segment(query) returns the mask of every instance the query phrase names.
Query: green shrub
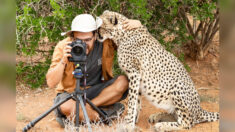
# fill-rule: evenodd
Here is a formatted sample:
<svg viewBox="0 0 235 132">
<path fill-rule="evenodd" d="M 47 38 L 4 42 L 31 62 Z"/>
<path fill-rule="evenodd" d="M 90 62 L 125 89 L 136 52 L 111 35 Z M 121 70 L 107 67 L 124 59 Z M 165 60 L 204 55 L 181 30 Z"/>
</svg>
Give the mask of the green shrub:
<svg viewBox="0 0 235 132">
<path fill-rule="evenodd" d="M 16 17 L 16 46 L 17 56 L 25 56 L 33 58 L 33 56 L 40 54 L 44 59 L 37 62 L 31 61 L 23 62 L 21 59 L 17 64 L 17 78 L 24 81 L 32 87 L 39 87 L 45 83 L 45 74 L 48 69 L 53 49 L 55 45 L 58 41 L 63 39 L 59 33 L 69 30 L 72 19 L 77 15 L 83 13 L 89 13 L 95 16 L 99 16 L 105 10 L 109 10 L 116 11 L 132 19 L 137 19 L 141 21 L 143 25 L 145 25 L 153 36 L 158 39 L 161 44 L 165 46 L 166 50 L 171 52 L 175 45 L 188 47 L 189 53 L 193 53 L 193 58 L 203 58 L 210 45 L 215 33 L 218 31 L 218 15 L 219 11 L 216 5 L 218 1 L 214 0 L 209 1 L 193 0 L 144 0 L 111 0 L 107 1 L 103 0 L 81 0 L 77 1 L 67 0 L 16 0 L 16 8 L 17 12 Z M 120 68 L 118 68 L 117 61 L 115 59 L 114 74 L 121 74 Z M 190 69 L 184 61 L 184 57 L 183 53 L 176 54 L 185 65 L 186 69 Z M 47 46 L 48 44 L 53 44 L 48 51 L 42 50 L 39 47 Z M 193 16 L 193 23 L 188 21 L 190 20 L 188 16 Z"/>
</svg>

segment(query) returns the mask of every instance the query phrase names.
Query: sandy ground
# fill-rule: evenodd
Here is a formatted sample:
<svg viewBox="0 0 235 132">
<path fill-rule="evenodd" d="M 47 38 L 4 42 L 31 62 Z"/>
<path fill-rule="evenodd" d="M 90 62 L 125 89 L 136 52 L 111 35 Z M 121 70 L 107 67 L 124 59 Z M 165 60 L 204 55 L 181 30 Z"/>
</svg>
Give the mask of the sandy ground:
<svg viewBox="0 0 235 132">
<path fill-rule="evenodd" d="M 190 74 L 193 80 L 200 95 L 201 99 L 201 104 L 202 108 L 212 112 L 219 112 L 219 68 L 218 64 L 219 58 L 218 50 L 219 52 L 218 40 L 213 48 L 212 47 L 208 55 L 204 60 L 200 61 L 196 61 L 196 62 L 189 58 L 186 59 L 186 63 L 192 68 Z M 52 106 L 54 97 L 56 96 L 54 89 L 46 88 L 41 88 L 34 90 L 30 89 L 24 85 L 17 82 L 16 109 L 16 113 L 17 123 L 16 132 L 21 131 L 24 126 L 44 112 Z M 144 131 L 150 131 L 150 129 L 153 124 L 149 124 L 147 120 L 149 116 L 154 113 L 162 111 L 163 110 L 158 109 L 153 106 L 142 96 L 142 110 L 139 118 L 139 122 L 136 124 Z M 31 131 L 48 132 L 52 132 L 56 131 L 57 132 L 64 131 L 64 129 L 60 127 L 57 123 L 55 119 L 54 113 L 52 112 L 45 118 L 38 122 L 35 126 Z M 191 129 L 186 131 L 195 132 L 199 132 L 203 131 L 210 132 L 219 132 L 219 121 L 215 122 L 203 123 L 196 125 Z"/>
</svg>

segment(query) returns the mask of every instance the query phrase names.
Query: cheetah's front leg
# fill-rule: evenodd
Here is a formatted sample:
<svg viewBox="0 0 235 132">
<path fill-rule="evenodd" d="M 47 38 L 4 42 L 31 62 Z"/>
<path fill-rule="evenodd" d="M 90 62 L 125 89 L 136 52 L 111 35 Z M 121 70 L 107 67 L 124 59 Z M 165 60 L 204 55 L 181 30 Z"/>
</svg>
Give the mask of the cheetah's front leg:
<svg viewBox="0 0 235 132">
<path fill-rule="evenodd" d="M 135 123 L 137 123 L 139 118 L 140 112 L 142 108 L 141 105 L 141 92 L 140 91 L 141 89 L 139 91 L 138 98 L 137 111 L 136 120 L 135 118 Z M 141 88 L 141 86 L 139 87 Z"/>
<path fill-rule="evenodd" d="M 130 82 L 129 81 L 129 86 L 128 103 L 128 109 L 126 117 L 125 115 L 125 120 L 127 124 L 128 129 L 132 129 L 133 130 L 135 126 L 135 122 L 137 114 L 138 100 L 138 96 L 140 95 L 138 95 L 140 88 L 140 78 L 141 78 L 140 74 L 136 73 L 132 73 L 131 75 L 128 75 Z"/>
</svg>

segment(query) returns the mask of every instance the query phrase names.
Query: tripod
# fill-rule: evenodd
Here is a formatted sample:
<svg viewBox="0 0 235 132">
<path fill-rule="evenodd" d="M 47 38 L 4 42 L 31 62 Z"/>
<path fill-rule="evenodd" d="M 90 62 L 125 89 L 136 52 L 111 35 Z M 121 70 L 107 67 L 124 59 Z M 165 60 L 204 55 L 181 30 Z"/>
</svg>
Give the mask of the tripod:
<svg viewBox="0 0 235 132">
<path fill-rule="evenodd" d="M 86 87 L 86 75 L 83 74 L 82 71 L 81 67 L 79 63 L 75 63 L 75 69 L 73 72 L 73 74 L 76 79 L 76 87 L 75 91 L 68 96 L 63 100 L 57 103 L 44 113 L 29 123 L 24 127 L 22 131 L 25 132 L 26 132 L 33 127 L 34 127 L 35 124 L 45 117 L 51 112 L 62 104 L 70 99 L 74 99 L 76 102 L 76 109 L 75 126 L 78 128 L 79 126 L 79 103 L 81 106 L 82 110 L 84 114 L 85 121 L 87 125 L 88 129 L 89 132 L 92 132 L 90 121 L 86 110 L 85 105 L 87 103 L 95 110 L 96 110 L 101 117 L 104 123 L 106 124 L 110 124 L 111 122 L 106 113 L 97 107 L 87 98 L 86 99 L 86 95 L 85 91 L 80 89 L 80 79 L 84 77 L 84 87 Z M 85 67 L 85 72 L 86 70 L 86 65 Z M 78 132 L 79 129 L 77 129 Z"/>
</svg>

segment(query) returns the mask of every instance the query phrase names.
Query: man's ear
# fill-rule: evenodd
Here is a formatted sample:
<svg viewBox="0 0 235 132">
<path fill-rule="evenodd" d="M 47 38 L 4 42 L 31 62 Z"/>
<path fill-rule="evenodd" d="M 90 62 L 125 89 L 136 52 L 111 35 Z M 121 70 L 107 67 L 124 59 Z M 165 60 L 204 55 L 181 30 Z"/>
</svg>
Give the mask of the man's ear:
<svg viewBox="0 0 235 132">
<path fill-rule="evenodd" d="M 97 40 L 98 32 L 98 28 L 95 32 L 94 36 L 94 40 Z"/>
</svg>

